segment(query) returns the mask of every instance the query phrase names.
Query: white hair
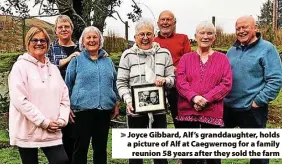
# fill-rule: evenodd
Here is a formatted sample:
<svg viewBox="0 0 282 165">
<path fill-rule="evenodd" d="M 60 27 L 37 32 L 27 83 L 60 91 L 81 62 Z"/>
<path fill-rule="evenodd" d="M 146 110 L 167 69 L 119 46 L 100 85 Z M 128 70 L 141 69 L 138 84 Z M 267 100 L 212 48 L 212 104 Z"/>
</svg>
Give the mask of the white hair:
<svg viewBox="0 0 282 165">
<path fill-rule="evenodd" d="M 99 40 L 99 48 L 100 50 L 103 46 L 104 42 L 104 38 L 101 32 L 98 28 L 93 26 L 88 26 L 90 27 L 86 27 L 83 31 L 80 37 L 79 42 L 79 47 L 80 51 L 84 50 L 83 39 L 84 38 L 86 33 L 90 32 L 94 32 L 98 34 Z"/>
<path fill-rule="evenodd" d="M 200 30 L 205 29 L 211 30 L 215 35 L 216 31 L 216 28 L 215 27 L 211 22 L 207 21 L 203 21 L 201 22 L 197 25 L 195 34 L 197 34 Z"/>
<path fill-rule="evenodd" d="M 147 26 L 151 26 L 153 30 L 153 34 L 154 32 L 154 25 L 151 19 L 143 18 L 142 18 L 136 23 L 135 28 L 135 34 L 137 34 L 142 27 Z"/>
</svg>

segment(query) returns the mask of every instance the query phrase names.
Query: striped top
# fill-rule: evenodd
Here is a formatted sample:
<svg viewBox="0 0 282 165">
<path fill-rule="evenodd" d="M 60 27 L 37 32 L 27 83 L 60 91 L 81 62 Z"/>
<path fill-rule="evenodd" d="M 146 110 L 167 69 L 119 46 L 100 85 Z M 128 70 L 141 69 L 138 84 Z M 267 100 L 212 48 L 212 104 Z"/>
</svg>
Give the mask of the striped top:
<svg viewBox="0 0 282 165">
<path fill-rule="evenodd" d="M 127 103 L 132 102 L 131 87 L 134 84 L 146 84 L 145 75 L 145 65 L 149 66 L 155 73 L 156 77 L 166 77 L 166 82 L 165 87 L 170 88 L 174 86 L 175 77 L 174 73 L 174 69 L 170 53 L 167 49 L 161 48 L 156 42 L 151 50 L 141 50 L 135 45 L 131 48 L 124 51 L 121 57 L 118 70 L 117 81 L 117 86 L 119 93 L 120 97 Z"/>
</svg>

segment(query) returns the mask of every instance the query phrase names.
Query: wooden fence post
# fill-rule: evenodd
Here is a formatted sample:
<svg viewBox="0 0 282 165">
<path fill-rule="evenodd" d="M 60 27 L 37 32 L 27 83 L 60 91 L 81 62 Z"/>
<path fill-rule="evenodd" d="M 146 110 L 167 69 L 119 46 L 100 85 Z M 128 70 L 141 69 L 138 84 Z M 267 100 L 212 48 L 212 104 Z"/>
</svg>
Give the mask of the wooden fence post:
<svg viewBox="0 0 282 165">
<path fill-rule="evenodd" d="M 22 33 L 23 47 L 23 51 L 26 50 L 25 47 L 25 29 L 26 31 L 25 26 L 25 19 L 27 18 L 23 17 L 22 20 Z"/>
<path fill-rule="evenodd" d="M 215 16 L 212 16 L 212 22 L 215 27 Z"/>
</svg>

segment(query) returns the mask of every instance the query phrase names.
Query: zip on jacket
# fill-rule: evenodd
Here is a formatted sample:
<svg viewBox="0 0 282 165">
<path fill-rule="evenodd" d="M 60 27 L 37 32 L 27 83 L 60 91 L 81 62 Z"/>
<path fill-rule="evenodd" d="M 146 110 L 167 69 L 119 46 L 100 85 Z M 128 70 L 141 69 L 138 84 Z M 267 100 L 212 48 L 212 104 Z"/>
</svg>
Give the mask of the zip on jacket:
<svg viewBox="0 0 282 165">
<path fill-rule="evenodd" d="M 87 50 L 82 51 L 80 56 L 73 58 L 69 64 L 67 69 L 65 81 L 69 89 L 69 93 L 71 102 L 71 108 L 74 112 L 92 109 L 107 110 L 112 110 L 119 98 L 116 86 L 116 71 L 113 63 L 109 57 L 105 57 L 105 50 L 99 50 L 98 60 L 92 60 L 89 56 L 89 54 Z"/>
</svg>

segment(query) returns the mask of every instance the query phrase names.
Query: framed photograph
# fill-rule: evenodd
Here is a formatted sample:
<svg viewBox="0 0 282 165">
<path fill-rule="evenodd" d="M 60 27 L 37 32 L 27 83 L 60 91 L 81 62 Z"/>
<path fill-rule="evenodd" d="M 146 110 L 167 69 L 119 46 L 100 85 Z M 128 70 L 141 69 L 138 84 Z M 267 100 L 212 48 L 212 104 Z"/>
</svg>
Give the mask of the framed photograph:
<svg viewBox="0 0 282 165">
<path fill-rule="evenodd" d="M 131 86 L 131 90 L 133 99 L 133 104 L 134 112 L 137 113 L 146 113 L 150 112 L 161 111 L 166 110 L 166 103 L 164 87 L 158 87 L 153 83 L 154 84 L 149 84 L 135 85 Z"/>
</svg>

